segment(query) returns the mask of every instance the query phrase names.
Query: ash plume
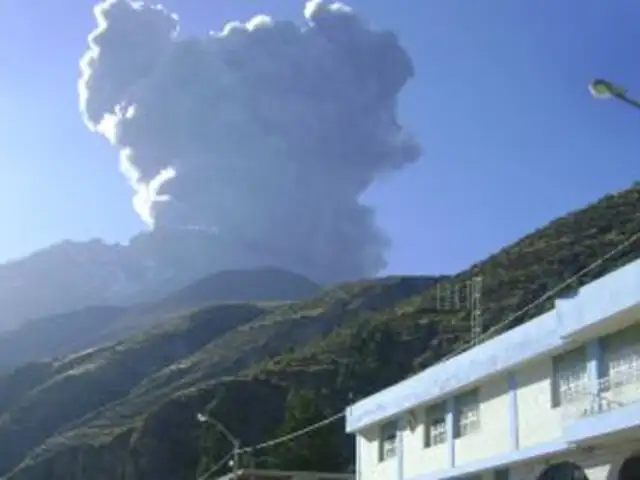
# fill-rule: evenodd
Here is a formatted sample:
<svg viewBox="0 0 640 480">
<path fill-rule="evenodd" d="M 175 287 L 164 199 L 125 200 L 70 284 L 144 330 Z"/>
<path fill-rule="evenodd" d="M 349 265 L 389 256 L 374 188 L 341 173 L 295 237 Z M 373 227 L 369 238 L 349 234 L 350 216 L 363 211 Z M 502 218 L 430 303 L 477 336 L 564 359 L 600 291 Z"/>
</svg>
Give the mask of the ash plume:
<svg viewBox="0 0 640 480">
<path fill-rule="evenodd" d="M 302 24 L 257 16 L 244 23 L 230 22 L 220 31 L 197 37 L 179 36 L 179 18 L 164 8 L 126 0 L 108 0 L 94 7 L 98 25 L 89 38 L 89 48 L 81 60 L 80 108 L 87 127 L 107 137 L 120 151 L 120 168 L 134 189 L 133 207 L 150 228 L 216 232 L 201 254 L 226 263 L 274 265 L 300 272 L 318 281 L 335 282 L 374 275 L 384 268 L 387 239 L 376 224 L 373 210 L 359 201 L 362 194 L 382 173 L 396 170 L 420 158 L 419 146 L 397 121 L 396 108 L 399 91 L 413 75 L 412 61 L 391 32 L 373 30 L 346 5 L 319 0 L 306 3 Z"/>
</svg>

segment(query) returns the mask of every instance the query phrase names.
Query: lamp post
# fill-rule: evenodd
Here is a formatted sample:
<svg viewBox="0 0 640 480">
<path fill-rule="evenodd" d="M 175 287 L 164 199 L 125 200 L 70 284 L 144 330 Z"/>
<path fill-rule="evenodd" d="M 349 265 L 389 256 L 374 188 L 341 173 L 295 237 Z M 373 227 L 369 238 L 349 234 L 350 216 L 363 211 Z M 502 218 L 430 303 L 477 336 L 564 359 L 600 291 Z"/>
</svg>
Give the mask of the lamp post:
<svg viewBox="0 0 640 480">
<path fill-rule="evenodd" d="M 640 101 L 630 98 L 627 94 L 627 90 L 604 79 L 594 79 L 589 85 L 589 90 L 592 96 L 597 99 L 606 99 L 615 98 L 633 107 L 640 109 Z"/>
<path fill-rule="evenodd" d="M 239 480 L 239 463 L 241 442 L 234 436 L 228 430 L 222 423 L 211 417 L 200 413 L 195 416 L 200 423 L 208 423 L 213 425 L 233 444 L 233 458 L 230 463 L 232 464 L 234 480 Z"/>
</svg>

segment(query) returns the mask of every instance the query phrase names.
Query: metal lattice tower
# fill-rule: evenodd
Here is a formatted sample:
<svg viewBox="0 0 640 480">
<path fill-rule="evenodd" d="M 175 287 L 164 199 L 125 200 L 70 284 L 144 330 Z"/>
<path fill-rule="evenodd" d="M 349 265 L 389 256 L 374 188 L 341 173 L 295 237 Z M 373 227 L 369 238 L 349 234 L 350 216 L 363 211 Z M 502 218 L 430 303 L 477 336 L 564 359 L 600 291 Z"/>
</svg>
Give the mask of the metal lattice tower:
<svg viewBox="0 0 640 480">
<path fill-rule="evenodd" d="M 447 283 L 438 283 L 436 286 L 436 311 L 452 311 L 455 302 L 453 298 L 453 287 L 451 283 L 445 282 Z"/>
<path fill-rule="evenodd" d="M 483 325 L 481 296 L 482 298 L 482 276 L 474 276 L 470 280 L 460 283 L 453 284 L 449 282 L 444 282 L 436 284 L 436 310 L 440 311 L 457 312 L 467 310 L 470 316 L 470 322 L 471 330 L 470 334 L 472 347 L 477 345 L 484 330 Z"/>
<path fill-rule="evenodd" d="M 468 292 L 468 302 L 470 313 L 471 335 L 471 342 L 472 346 L 476 346 L 480 342 L 480 338 L 484 331 L 482 312 L 482 305 L 481 301 L 482 293 L 482 276 L 475 276 L 469 281 Z"/>
<path fill-rule="evenodd" d="M 458 311 L 462 308 L 461 305 L 461 299 L 460 295 L 461 291 L 461 285 L 459 284 L 454 284 L 452 287 L 452 308 L 454 311 Z"/>
</svg>

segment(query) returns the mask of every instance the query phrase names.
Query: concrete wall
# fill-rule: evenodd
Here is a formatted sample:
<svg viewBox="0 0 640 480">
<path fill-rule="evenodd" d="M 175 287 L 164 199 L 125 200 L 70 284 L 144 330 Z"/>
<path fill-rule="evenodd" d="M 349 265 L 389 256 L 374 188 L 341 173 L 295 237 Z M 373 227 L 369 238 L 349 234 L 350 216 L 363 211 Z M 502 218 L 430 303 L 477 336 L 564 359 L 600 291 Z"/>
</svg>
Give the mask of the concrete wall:
<svg viewBox="0 0 640 480">
<path fill-rule="evenodd" d="M 483 480 L 492 479 L 492 470 L 501 465 L 514 465 L 510 479 L 535 479 L 550 463 L 567 458 L 579 459 L 591 480 L 617 480 L 610 475 L 619 456 L 628 454 L 628 446 L 619 444 L 616 451 L 600 448 L 597 455 L 593 450 L 579 458 L 581 450 L 570 450 L 589 443 L 593 438 L 638 427 L 637 434 L 629 440 L 640 439 L 640 390 L 633 384 L 617 393 L 625 400 L 627 414 L 587 416 L 580 420 L 567 415 L 568 408 L 552 406 L 553 355 L 585 344 L 588 377 L 587 398 L 590 403 L 589 389 L 598 390 L 598 373 L 602 364 L 602 343 L 598 338 L 640 320 L 640 260 L 581 290 L 574 298 L 556 301 L 556 309 L 526 324 L 358 403 L 347 412 L 347 430 L 357 432 L 358 480 L 428 480 L 458 477 L 481 471 Z M 480 430 L 458 439 L 453 438 L 453 416 L 456 394 L 475 385 L 479 388 Z M 425 406 L 444 401 L 448 403 L 448 443 L 425 448 Z M 395 458 L 379 462 L 379 424 L 391 418 L 398 419 L 399 429 Z M 411 421 L 407 421 L 407 412 L 412 412 Z"/>
<path fill-rule="evenodd" d="M 479 393 L 480 429 L 476 432 L 454 440 L 455 465 L 462 464 L 491 456 L 497 455 L 507 452 L 512 448 L 510 423 L 509 383 L 506 374 L 497 378 L 492 379 L 479 387 Z"/>
<path fill-rule="evenodd" d="M 533 362 L 516 371 L 515 374 L 517 386 L 516 394 L 518 408 L 516 414 L 518 429 L 518 448 L 525 448 L 560 438 L 562 434 L 562 423 L 561 410 L 552 408 L 551 400 L 553 367 L 551 358 L 545 358 Z"/>
<path fill-rule="evenodd" d="M 396 457 L 381 462 L 379 458 L 379 431 L 378 427 L 374 426 L 359 434 L 356 437 L 358 443 L 357 450 L 359 458 L 358 459 L 360 474 L 359 480 L 393 480 L 397 479 L 397 459 L 401 452 L 396 452 Z"/>
<path fill-rule="evenodd" d="M 421 408 L 414 411 L 416 421 L 413 430 L 409 428 L 405 429 L 403 438 L 404 452 L 403 459 L 404 463 L 403 472 L 406 478 L 410 478 L 421 474 L 440 471 L 450 466 L 449 453 L 449 444 L 443 444 L 432 446 L 428 448 L 425 447 L 426 430 L 425 424 L 426 418 L 426 408 Z"/>
<path fill-rule="evenodd" d="M 618 480 L 618 473 L 625 459 L 640 452 L 640 445 L 637 440 L 633 442 L 625 441 L 584 449 L 578 449 L 562 454 L 515 466 L 510 469 L 510 480 L 536 480 L 548 466 L 565 461 L 574 463 L 582 468 L 587 476 L 588 480 Z"/>
<path fill-rule="evenodd" d="M 471 473 L 480 464 L 479 473 L 472 475 L 466 474 L 460 478 L 479 478 L 483 480 L 493 480 L 493 473 L 499 463 L 492 463 L 492 459 L 500 458 L 511 459 L 502 464 L 510 466 L 510 480 L 535 480 L 547 466 L 566 460 L 574 462 L 583 467 L 590 480 L 617 480 L 617 472 L 625 458 L 640 451 L 640 426 L 623 437 L 615 434 L 606 438 L 606 445 L 586 448 L 578 444 L 572 449 L 566 442 L 561 408 L 552 408 L 551 399 L 552 357 L 534 360 L 507 376 L 494 377 L 478 387 L 480 406 L 480 431 L 453 440 L 453 428 L 448 433 L 448 443 L 425 448 L 425 434 L 426 406 L 412 411 L 412 421 L 400 416 L 396 456 L 383 462 L 379 462 L 379 427 L 371 427 L 357 435 L 359 475 L 357 480 L 428 480 L 459 477 L 452 472 L 461 468 Z M 527 460 L 520 454 L 533 450 L 539 451 Z M 517 420 L 517 428 L 513 428 L 513 420 Z"/>
<path fill-rule="evenodd" d="M 598 337 L 597 331 L 613 328 L 615 322 L 624 321 L 623 317 L 640 312 L 640 263 L 639 259 L 585 286 L 571 298 L 556 300 L 556 308 L 526 323 L 463 353 L 396 384 L 358 402 L 346 410 L 346 430 L 352 433 L 423 404 L 432 402 L 470 384 L 482 381 L 492 375 L 514 369 L 526 362 L 542 356 L 548 356 L 553 349 L 565 348 L 570 339 L 583 335 Z"/>
<path fill-rule="evenodd" d="M 378 427 L 372 427 L 356 436 L 359 450 L 360 480 L 372 480 L 376 479 L 395 480 L 402 478 L 410 478 L 430 473 L 440 472 L 453 466 L 508 452 L 513 444 L 511 429 L 509 382 L 507 376 L 499 376 L 478 387 L 480 418 L 480 427 L 478 431 L 457 439 L 453 439 L 453 429 L 449 427 L 447 443 L 433 446 L 425 447 L 426 424 L 426 406 L 413 410 L 412 423 L 401 418 L 398 442 L 398 451 L 396 457 L 383 462 L 379 461 Z"/>
</svg>

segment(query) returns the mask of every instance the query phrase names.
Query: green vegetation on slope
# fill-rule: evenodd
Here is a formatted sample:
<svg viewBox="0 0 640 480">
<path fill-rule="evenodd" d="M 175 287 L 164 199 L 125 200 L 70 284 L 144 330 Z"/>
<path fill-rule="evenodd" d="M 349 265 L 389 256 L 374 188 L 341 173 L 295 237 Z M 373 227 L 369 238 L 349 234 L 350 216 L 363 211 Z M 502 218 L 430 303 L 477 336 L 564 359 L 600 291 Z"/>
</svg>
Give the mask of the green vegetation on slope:
<svg viewBox="0 0 640 480">
<path fill-rule="evenodd" d="M 277 268 L 257 268 L 246 270 L 230 270 L 214 273 L 156 301 L 144 305 L 128 307 L 100 306 L 87 307 L 73 312 L 44 317 L 25 322 L 16 329 L 0 333 L 0 373 L 8 371 L 23 363 L 64 356 L 80 351 L 115 342 L 133 334 L 150 328 L 177 313 L 220 303 L 256 302 L 279 302 L 296 301 L 310 298 L 322 291 L 319 285 L 301 275 Z"/>
<path fill-rule="evenodd" d="M 68 355 L 70 352 L 81 351 L 96 345 L 96 337 L 102 331 L 108 328 L 127 312 L 128 308 L 104 306 L 105 307 L 91 307 L 68 313 L 40 318 L 26 322 L 14 330 L 0 333 L 0 372 L 8 371 L 26 362 Z"/>
<path fill-rule="evenodd" d="M 0 415 L 0 442 L 3 446 L 0 456 L 0 471 L 5 472 L 17 465 L 31 449 L 37 446 L 72 422 L 124 396 L 143 379 L 160 369 L 179 360 L 192 351 L 200 348 L 216 337 L 254 318 L 264 311 L 261 307 L 246 304 L 217 306 L 188 314 L 179 321 L 158 326 L 148 334 L 136 336 L 126 341 L 101 350 L 97 355 L 86 358 L 84 362 L 63 362 L 64 368 L 53 366 L 48 377 L 41 383 L 18 400 L 13 400 L 11 407 Z"/>
<path fill-rule="evenodd" d="M 118 442 L 144 424 L 148 418 L 170 399 L 187 391 L 197 391 L 220 376 L 236 374 L 255 363 L 327 334 L 347 322 L 357 313 L 388 308 L 398 300 L 412 296 L 434 283 L 435 279 L 427 277 L 409 277 L 364 282 L 328 290 L 318 297 L 298 303 L 261 305 L 243 304 L 220 305 L 192 313 L 95 353 L 90 352 L 61 362 L 47 380 L 22 396 L 12 409 L 0 417 L 0 443 L 7 441 L 13 431 L 20 429 L 20 440 L 13 442 L 10 450 L 0 452 L 0 473 L 9 472 L 28 454 L 23 470 L 43 455 L 47 458 L 54 452 L 74 446 L 85 448 L 88 443 L 101 451 L 103 443 Z"/>
<path fill-rule="evenodd" d="M 325 292 L 315 299 L 268 309 L 173 360 L 161 361 L 158 354 L 129 342 L 131 361 L 120 360 L 118 368 L 106 366 L 116 361 L 105 357 L 103 373 L 88 374 L 63 396 L 44 396 L 52 380 L 31 389 L 28 381 L 21 387 L 25 394 L 13 396 L 0 421 L 0 444 L 8 443 L 10 431 L 21 438 L 22 449 L 10 458 L 0 451 L 0 465 L 9 480 L 105 478 L 135 480 L 192 479 L 231 449 L 214 429 L 197 423 L 194 412 L 205 410 L 222 421 L 247 446 L 304 426 L 308 420 L 342 409 L 348 403 L 399 380 L 435 362 L 468 343 L 470 328 L 467 313 L 436 311 L 433 279 L 399 278 L 350 284 Z M 485 327 L 497 325 L 615 248 L 632 234 L 640 231 L 640 187 L 609 196 L 590 207 L 561 218 L 459 274 L 440 281 L 459 282 L 482 274 Z M 348 469 L 353 465 L 349 454 L 352 442 L 342 434 L 342 425 L 338 421 L 312 438 L 255 452 L 255 457 L 273 457 L 262 460 L 283 467 L 335 468 Z M 59 417 L 56 407 L 63 403 L 87 405 L 73 395 L 117 386 L 136 364 L 155 365 L 131 380 L 129 389 L 111 397 L 104 395 L 91 412 L 81 409 L 44 434 L 23 413 L 26 404 L 44 425 Z M 640 246 L 638 242 L 566 287 L 573 290 L 637 258 Z M 530 319 L 552 306 L 552 298 L 518 318 L 510 327 Z M 327 434 L 320 445 L 316 440 Z"/>
</svg>

